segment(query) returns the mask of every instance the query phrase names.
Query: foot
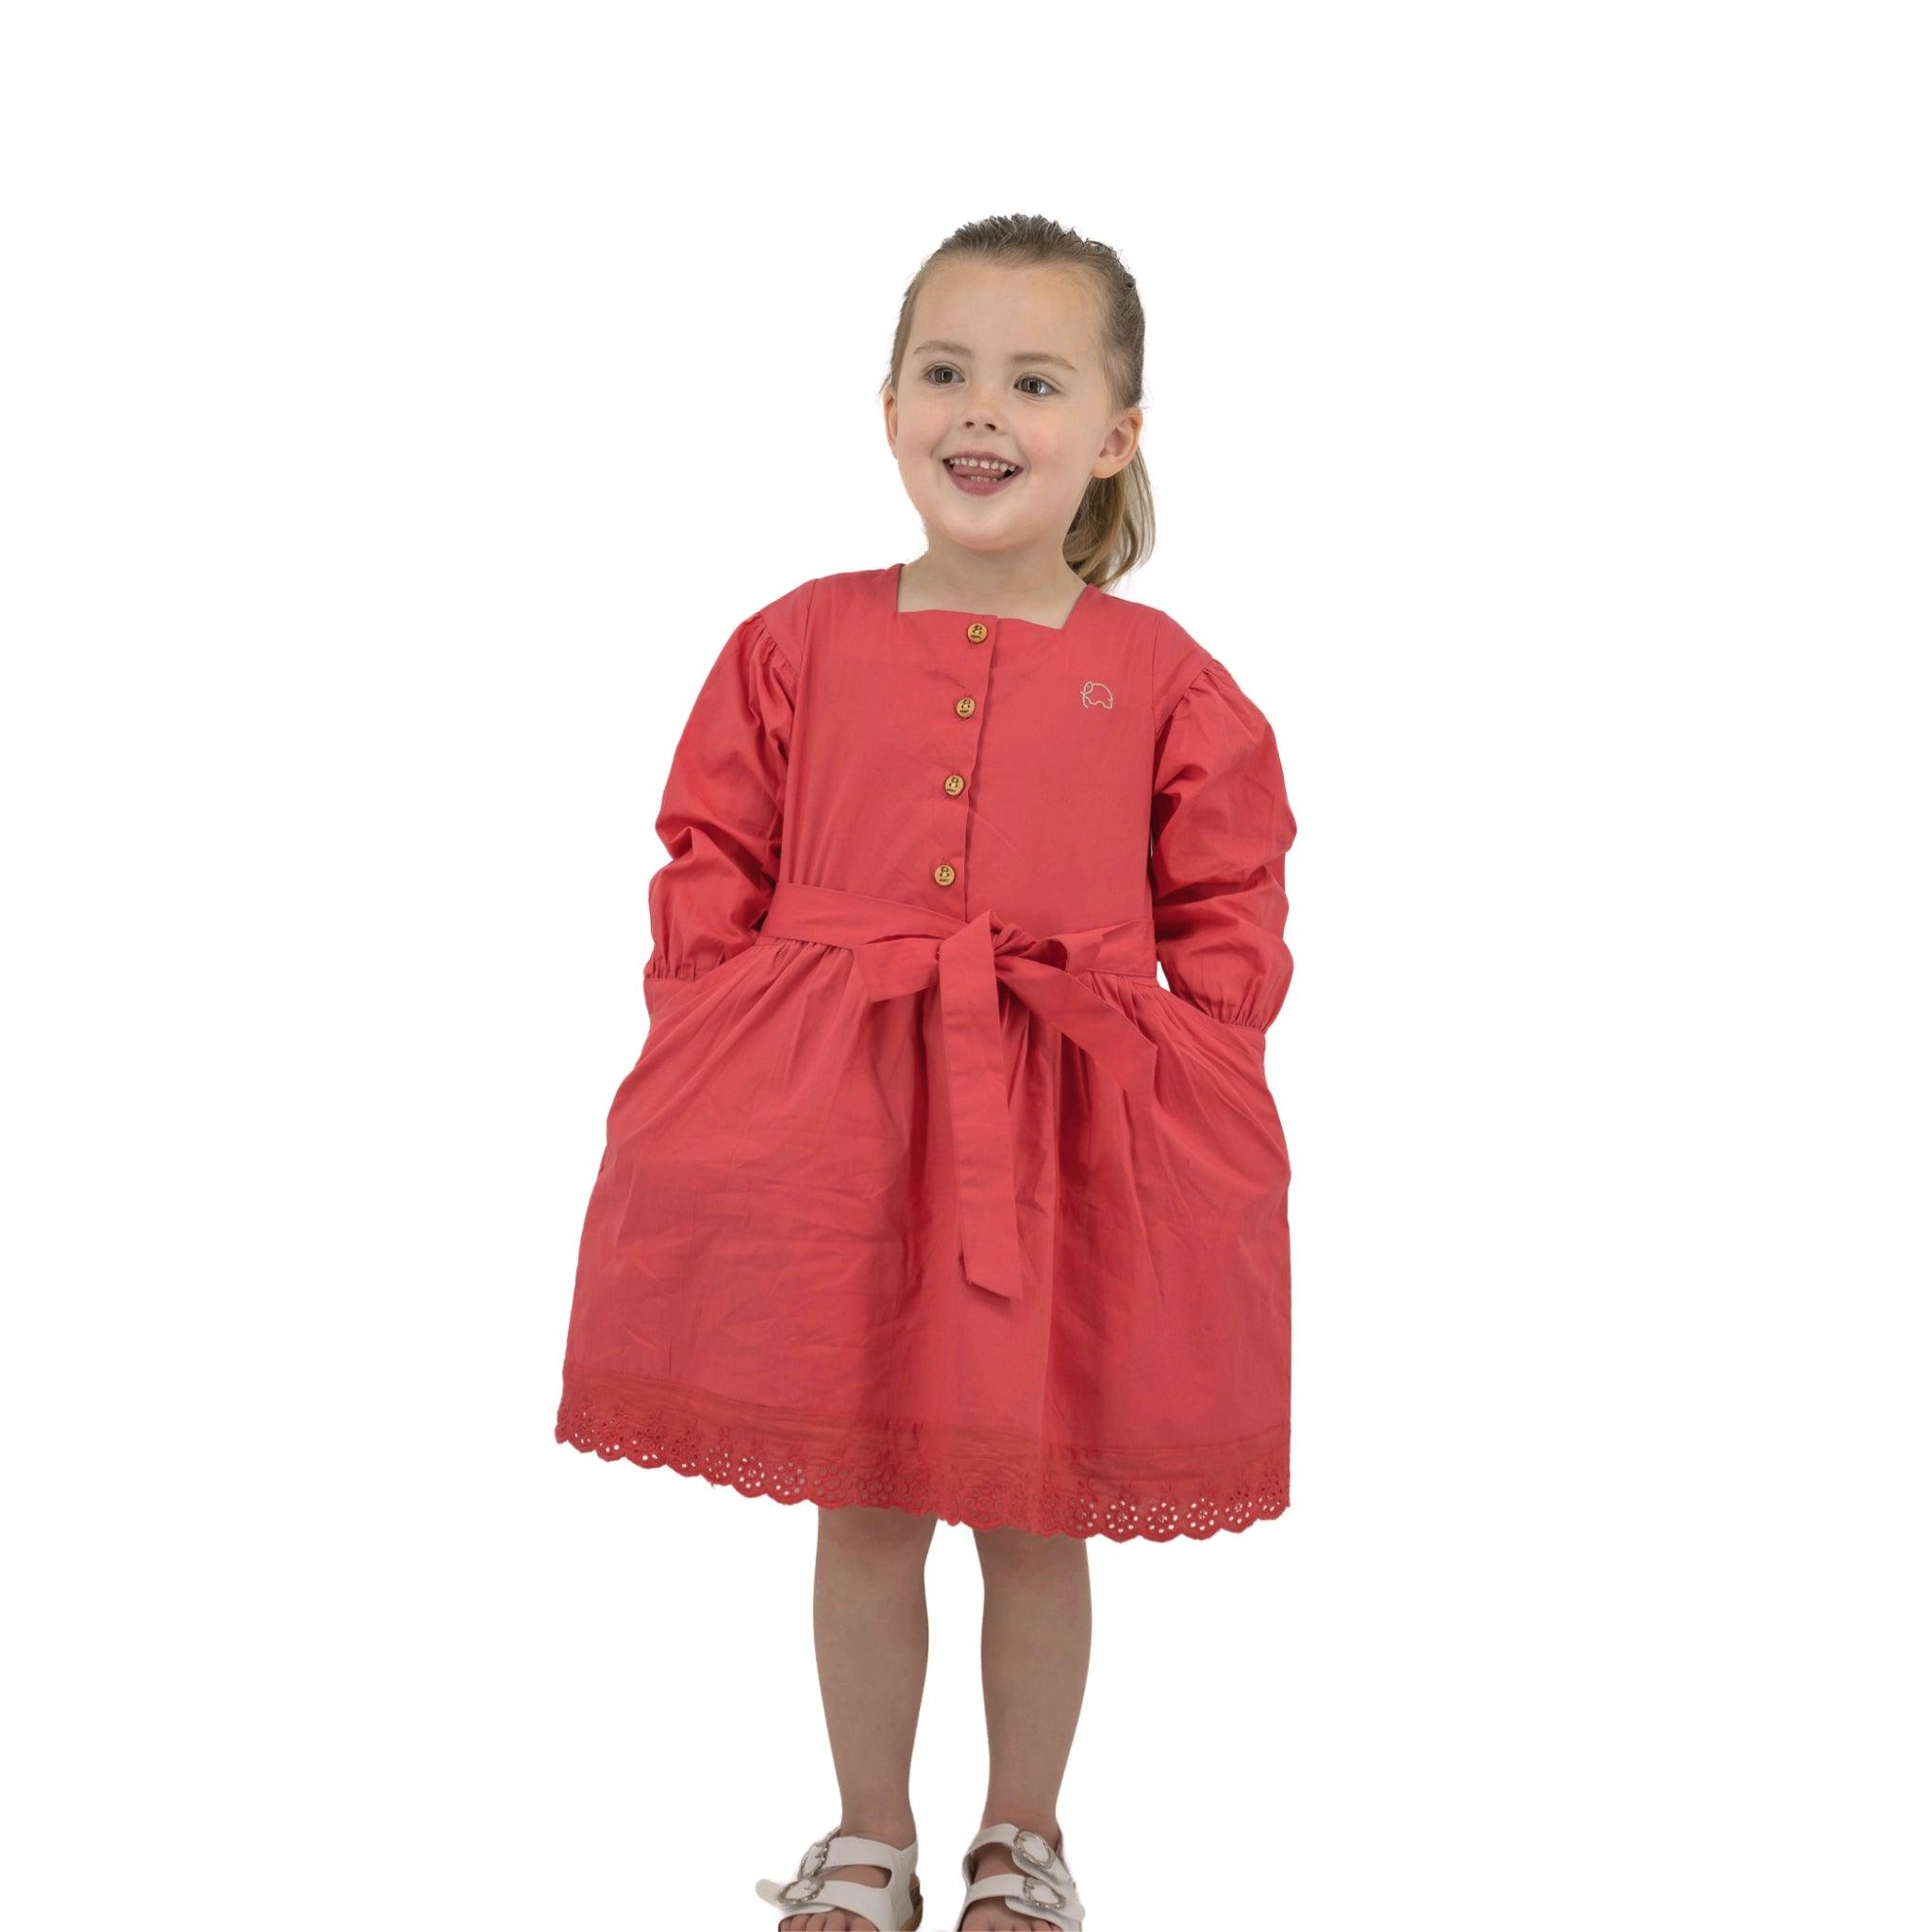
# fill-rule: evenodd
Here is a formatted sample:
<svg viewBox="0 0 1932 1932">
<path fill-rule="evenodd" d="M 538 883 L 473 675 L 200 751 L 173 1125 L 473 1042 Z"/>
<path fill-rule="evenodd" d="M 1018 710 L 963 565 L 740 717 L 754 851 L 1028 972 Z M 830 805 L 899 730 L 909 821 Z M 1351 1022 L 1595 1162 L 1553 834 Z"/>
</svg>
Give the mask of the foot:
<svg viewBox="0 0 1932 1932">
<path fill-rule="evenodd" d="M 1029 1914 L 1017 1914 L 995 1895 L 975 1900 L 965 1913 L 959 1932 L 1060 1932 L 1054 1923 Z M 1015 1874 L 1015 1896 L 1020 1895 L 1017 1881 L 1023 1872 L 1007 1846 L 994 1841 L 984 1846 L 973 1855 L 973 1870 L 969 1885 L 994 1874 Z M 1057 1830 L 1045 1836 L 1048 1843 L 1058 1849 L 1059 1838 Z"/>
<path fill-rule="evenodd" d="M 778 1932 L 904 1932 L 904 1928 L 876 1926 L 865 1915 L 841 1907 L 824 1912 L 792 1914 L 778 1920 Z M 827 1879 L 846 1879 L 865 1886 L 885 1886 L 891 1876 L 887 1868 L 859 1864 L 827 1866 L 820 1875 Z M 910 1827 L 898 1835 L 853 1828 L 841 1824 L 830 1836 L 851 1835 L 881 1839 L 896 1847 L 911 1843 L 914 1834 Z M 923 1906 L 919 1881 L 916 1872 L 909 1880 L 915 1920 L 923 1922 Z"/>
</svg>

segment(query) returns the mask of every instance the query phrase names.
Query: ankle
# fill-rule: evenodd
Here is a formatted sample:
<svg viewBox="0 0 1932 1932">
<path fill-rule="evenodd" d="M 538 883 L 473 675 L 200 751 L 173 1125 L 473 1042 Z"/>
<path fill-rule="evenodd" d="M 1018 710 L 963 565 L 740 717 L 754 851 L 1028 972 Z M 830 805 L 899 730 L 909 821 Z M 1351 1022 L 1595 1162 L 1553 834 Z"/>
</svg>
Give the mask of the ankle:
<svg viewBox="0 0 1932 1932">
<path fill-rule="evenodd" d="M 833 1835 L 874 1839 L 900 1850 L 911 1844 L 917 1837 L 916 1824 L 908 1812 L 896 1817 L 886 1814 L 854 1814 L 859 1822 L 841 1821 Z"/>
<path fill-rule="evenodd" d="M 1018 1830 L 1035 1833 L 1058 1851 L 1060 1843 L 1060 1826 L 1052 1810 L 1038 1809 L 1023 1806 L 1016 1807 L 989 1805 L 982 1817 L 981 1828 L 997 1822 L 1011 1823 Z"/>
</svg>

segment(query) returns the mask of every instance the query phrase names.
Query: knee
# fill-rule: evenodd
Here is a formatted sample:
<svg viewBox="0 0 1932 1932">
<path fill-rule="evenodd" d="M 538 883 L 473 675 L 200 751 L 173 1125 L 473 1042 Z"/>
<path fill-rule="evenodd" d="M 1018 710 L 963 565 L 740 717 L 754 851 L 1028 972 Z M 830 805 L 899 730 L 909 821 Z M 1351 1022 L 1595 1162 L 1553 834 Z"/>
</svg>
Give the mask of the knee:
<svg viewBox="0 0 1932 1932">
<path fill-rule="evenodd" d="M 975 1529 L 974 1535 L 983 1569 L 1041 1568 L 1084 1562 L 1086 1548 L 1084 1540 L 1061 1534 L 1044 1535 L 1009 1525 L 990 1529 Z"/>
<path fill-rule="evenodd" d="M 822 1506 L 818 1506 L 820 1539 L 846 1549 L 869 1551 L 883 1555 L 895 1553 L 923 1554 L 931 1542 L 939 1520 L 932 1513 L 917 1514 L 895 1508 L 859 1505 Z"/>
</svg>

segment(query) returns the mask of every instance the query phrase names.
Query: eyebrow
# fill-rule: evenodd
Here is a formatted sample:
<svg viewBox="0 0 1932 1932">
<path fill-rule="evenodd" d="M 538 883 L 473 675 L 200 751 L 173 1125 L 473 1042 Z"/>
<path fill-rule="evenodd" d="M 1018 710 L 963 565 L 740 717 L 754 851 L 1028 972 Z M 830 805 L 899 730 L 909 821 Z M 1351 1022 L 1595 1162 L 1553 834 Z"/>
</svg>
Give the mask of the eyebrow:
<svg viewBox="0 0 1932 1932">
<path fill-rule="evenodd" d="M 1072 373 L 1078 373 L 1076 366 L 1063 358 L 1049 352 L 1026 351 L 1015 353 L 1011 359 L 1015 362 L 1041 362 L 1056 364 Z M 932 341 L 921 344 L 909 353 L 917 355 L 936 350 L 961 356 L 970 356 L 971 352 L 963 344 L 941 341 Z"/>
</svg>

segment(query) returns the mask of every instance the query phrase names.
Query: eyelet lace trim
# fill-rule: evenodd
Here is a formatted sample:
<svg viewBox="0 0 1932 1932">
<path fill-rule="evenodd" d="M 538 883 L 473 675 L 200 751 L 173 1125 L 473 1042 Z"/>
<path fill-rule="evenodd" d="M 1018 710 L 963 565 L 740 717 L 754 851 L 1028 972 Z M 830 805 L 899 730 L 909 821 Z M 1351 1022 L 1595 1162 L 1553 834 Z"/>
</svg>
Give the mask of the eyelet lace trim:
<svg viewBox="0 0 1932 1932">
<path fill-rule="evenodd" d="M 1182 1535 L 1199 1540 L 1282 1515 L 1289 1506 L 1288 1424 L 1239 1445 L 1237 1458 L 1208 1479 L 1106 1478 L 1040 1470 L 1029 1475 L 990 1468 L 982 1457 L 957 1462 L 940 1453 L 913 1453 L 884 1442 L 833 1456 L 782 1441 L 782 1430 L 704 1418 L 663 1392 L 647 1398 L 611 1391 L 601 1375 L 591 1388 L 567 1374 L 554 1439 L 607 1460 L 625 1459 L 645 1468 L 661 1467 L 786 1505 L 809 1501 L 828 1509 L 856 1505 L 894 1507 L 981 1530 L 1010 1526 L 1036 1533 L 1163 1541 Z"/>
</svg>

